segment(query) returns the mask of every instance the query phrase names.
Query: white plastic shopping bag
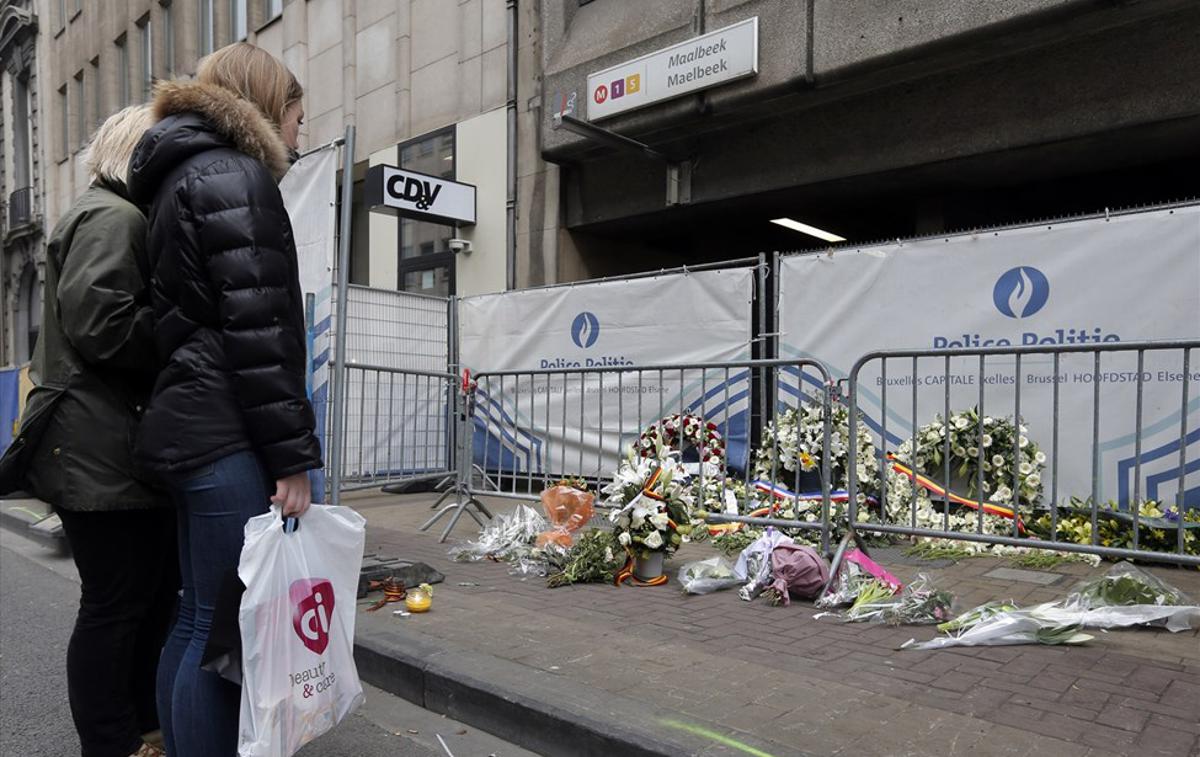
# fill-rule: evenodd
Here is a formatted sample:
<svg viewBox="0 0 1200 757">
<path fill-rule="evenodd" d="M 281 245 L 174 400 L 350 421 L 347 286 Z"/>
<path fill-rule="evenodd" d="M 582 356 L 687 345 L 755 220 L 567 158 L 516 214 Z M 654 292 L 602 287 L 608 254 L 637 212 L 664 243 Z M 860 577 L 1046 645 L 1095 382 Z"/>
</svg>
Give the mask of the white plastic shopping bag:
<svg viewBox="0 0 1200 757">
<path fill-rule="evenodd" d="M 288 757 L 343 719 L 362 702 L 363 694 L 353 657 L 357 585 L 365 543 L 365 519 L 350 508 L 314 505 L 299 520 L 299 527 L 290 533 L 285 532 L 278 507 L 247 522 L 238 573 L 246 588 L 241 600 L 239 615 L 243 653 L 243 675 L 238 754 L 242 757 Z"/>
</svg>

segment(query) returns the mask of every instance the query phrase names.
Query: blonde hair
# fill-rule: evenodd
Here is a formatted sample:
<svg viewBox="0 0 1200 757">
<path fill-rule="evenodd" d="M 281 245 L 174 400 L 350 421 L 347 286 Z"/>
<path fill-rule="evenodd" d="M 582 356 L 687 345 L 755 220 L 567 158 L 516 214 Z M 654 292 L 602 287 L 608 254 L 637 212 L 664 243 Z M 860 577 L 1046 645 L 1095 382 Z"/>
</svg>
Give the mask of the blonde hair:
<svg viewBox="0 0 1200 757">
<path fill-rule="evenodd" d="M 92 182 L 103 180 L 126 185 L 130 163 L 134 150 L 146 131 L 157 122 L 152 109 L 149 105 L 136 105 L 127 107 L 107 118 L 93 136 L 84 156 L 84 162 Z"/>
<path fill-rule="evenodd" d="M 303 97 L 303 90 L 295 76 L 285 65 L 269 53 L 256 46 L 243 42 L 238 42 L 220 49 L 202 59 L 199 63 L 196 78 L 199 82 L 223 87 L 255 105 L 277 126 L 281 125 L 286 109 Z"/>
</svg>

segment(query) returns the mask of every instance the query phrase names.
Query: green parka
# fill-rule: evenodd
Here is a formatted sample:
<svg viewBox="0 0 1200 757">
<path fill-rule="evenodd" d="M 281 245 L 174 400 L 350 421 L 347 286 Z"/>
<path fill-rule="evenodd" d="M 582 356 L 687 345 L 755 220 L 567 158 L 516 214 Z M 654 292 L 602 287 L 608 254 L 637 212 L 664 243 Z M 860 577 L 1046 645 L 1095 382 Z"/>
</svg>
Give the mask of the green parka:
<svg viewBox="0 0 1200 757">
<path fill-rule="evenodd" d="M 29 375 L 34 385 L 25 409 L 26 420 L 38 412 L 52 413 L 45 432 L 31 457 L 25 480 L 32 493 L 57 507 L 78 511 L 142 509 L 169 505 L 168 497 L 135 473 L 132 451 L 137 424 L 157 374 L 146 255 L 146 220 L 142 212 L 124 197 L 125 187 L 99 182 L 88 189 L 58 223 L 48 243 L 42 328 Z"/>
</svg>

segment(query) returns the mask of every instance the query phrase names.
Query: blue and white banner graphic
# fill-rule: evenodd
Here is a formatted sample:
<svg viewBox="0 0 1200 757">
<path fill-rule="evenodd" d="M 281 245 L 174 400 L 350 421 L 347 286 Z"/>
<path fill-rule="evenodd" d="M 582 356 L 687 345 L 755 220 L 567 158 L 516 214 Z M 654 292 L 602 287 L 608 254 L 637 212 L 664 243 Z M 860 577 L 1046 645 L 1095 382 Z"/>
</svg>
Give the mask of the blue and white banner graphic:
<svg viewBox="0 0 1200 757">
<path fill-rule="evenodd" d="M 580 368 L 607 368 L 747 360 L 751 353 L 754 268 L 740 268 L 663 275 L 651 278 L 599 282 L 463 298 L 459 313 L 462 364 L 473 371 L 567 371 Z M 609 476 L 641 430 L 663 417 L 678 413 L 697 415 L 715 424 L 726 439 L 730 465 L 745 467 L 751 397 L 747 370 L 625 373 L 551 374 L 480 380 L 475 417 L 475 462 L 488 468 L 539 477 L 557 475 Z"/>
<path fill-rule="evenodd" d="M 295 163 L 280 182 L 280 191 L 289 214 L 298 255 L 300 284 L 306 303 L 308 358 L 307 385 L 317 419 L 317 434 L 324 447 L 329 393 L 329 357 L 333 280 L 336 240 L 336 179 L 338 148 L 331 146 L 306 155 Z M 316 497 L 324 488 L 319 473 L 312 489 Z"/>
<path fill-rule="evenodd" d="M 845 378 L 858 358 L 874 350 L 972 348 L 1014 345 L 1075 345 L 1200 338 L 1200 207 L 1181 208 L 790 257 L 780 262 L 780 357 L 812 357 L 827 364 L 835 378 Z M 1018 373 L 1015 358 L 989 357 L 981 376 L 978 358 L 929 358 L 920 359 L 914 376 L 912 359 L 888 361 L 886 377 L 875 360 L 860 374 L 859 405 L 878 434 L 882 430 L 881 399 L 887 391 L 887 450 L 894 451 L 912 431 L 913 421 L 922 426 L 944 412 L 947 383 L 952 413 L 979 405 L 982 390 L 985 414 L 1011 418 L 1020 383 L 1020 412 L 1032 439 L 1050 457 L 1043 478 L 1048 499 L 1056 466 L 1059 501 L 1092 495 L 1094 465 L 1101 500 L 1133 498 L 1138 374 L 1136 353 L 1102 354 L 1098 371 L 1092 354 L 1061 356 L 1056 370 L 1053 356 L 1024 356 Z M 1184 408 L 1182 352 L 1146 352 L 1142 373 L 1141 497 L 1174 504 L 1179 496 L 1181 420 L 1187 414 L 1187 459 L 1183 492 L 1188 504 L 1200 507 L 1200 350 L 1192 351 L 1189 398 Z M 1057 459 L 1053 454 L 1055 388 L 1060 396 Z M 1093 461 L 1093 419 L 1099 398 L 1098 453 Z"/>
<path fill-rule="evenodd" d="M 0 452 L 4 451 L 11 443 L 19 430 L 20 422 L 20 381 L 22 369 L 16 368 L 0 369 Z"/>
</svg>

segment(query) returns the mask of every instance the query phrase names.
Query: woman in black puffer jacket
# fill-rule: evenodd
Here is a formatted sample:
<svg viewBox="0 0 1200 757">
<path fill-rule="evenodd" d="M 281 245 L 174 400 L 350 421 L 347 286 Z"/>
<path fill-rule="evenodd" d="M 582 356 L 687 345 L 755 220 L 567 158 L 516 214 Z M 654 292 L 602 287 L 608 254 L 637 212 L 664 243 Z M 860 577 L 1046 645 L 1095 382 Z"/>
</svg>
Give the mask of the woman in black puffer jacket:
<svg viewBox="0 0 1200 757">
<path fill-rule="evenodd" d="M 289 221 L 277 184 L 297 147 L 302 91 L 294 76 L 269 53 L 240 42 L 201 60 L 196 81 L 160 84 L 153 105 L 160 122 L 146 134 L 135 153 L 130 174 L 130 193 L 148 212 L 155 336 L 163 366 L 142 422 L 136 451 L 141 464 L 163 476 L 180 509 L 180 558 L 184 591 L 179 616 L 159 667 L 159 710 L 169 755 L 231 756 L 236 750 L 240 690 L 200 664 L 221 583 L 238 564 L 245 522 L 277 502 L 285 515 L 302 515 L 310 501 L 308 471 L 321 465 L 314 415 L 305 393 L 305 334 L 297 258 Z"/>
</svg>

